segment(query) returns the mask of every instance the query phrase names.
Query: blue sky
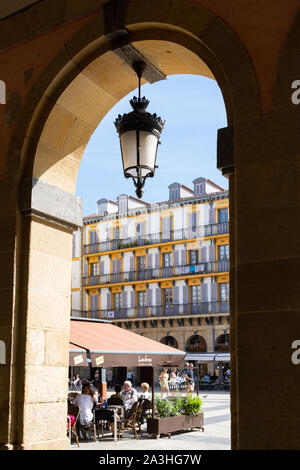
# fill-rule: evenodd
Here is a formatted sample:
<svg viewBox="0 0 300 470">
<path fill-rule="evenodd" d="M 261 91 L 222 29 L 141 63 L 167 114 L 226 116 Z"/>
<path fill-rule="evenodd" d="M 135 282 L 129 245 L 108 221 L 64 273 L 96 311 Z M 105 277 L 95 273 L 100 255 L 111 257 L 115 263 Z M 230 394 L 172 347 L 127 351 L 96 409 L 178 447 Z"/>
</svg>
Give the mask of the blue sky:
<svg viewBox="0 0 300 470">
<path fill-rule="evenodd" d="M 217 129 L 227 125 L 225 108 L 221 92 L 216 82 L 204 77 L 192 75 L 171 75 L 166 80 L 151 84 L 147 84 L 142 87 L 142 96 L 146 96 L 150 101 L 147 110 L 152 113 L 156 112 L 165 121 L 165 126 L 160 138 L 161 144 L 158 149 L 157 162 L 158 167 L 153 178 L 147 179 L 144 189 L 143 201 L 153 203 L 168 200 L 168 185 L 174 182 L 178 182 L 193 188 L 192 181 L 197 177 L 202 176 L 212 180 L 224 188 L 228 188 L 228 182 L 216 168 L 216 149 Z M 129 101 L 138 91 L 134 91 L 117 103 L 104 118 L 93 134 L 86 148 L 79 171 L 76 189 L 76 195 L 83 198 L 83 216 L 97 212 L 97 200 L 104 198 L 115 200 L 122 192 L 136 197 L 133 183 L 131 179 L 125 179 L 123 175 L 119 138 L 113 123 L 118 114 L 122 114 L 131 110 Z"/>
</svg>

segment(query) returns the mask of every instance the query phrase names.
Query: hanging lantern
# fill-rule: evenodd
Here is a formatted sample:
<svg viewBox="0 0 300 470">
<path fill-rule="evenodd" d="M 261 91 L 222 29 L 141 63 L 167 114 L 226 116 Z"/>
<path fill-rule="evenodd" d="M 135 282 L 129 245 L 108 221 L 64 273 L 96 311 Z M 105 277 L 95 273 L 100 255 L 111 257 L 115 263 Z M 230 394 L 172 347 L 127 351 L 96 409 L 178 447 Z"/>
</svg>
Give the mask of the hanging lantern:
<svg viewBox="0 0 300 470">
<path fill-rule="evenodd" d="M 144 184 L 147 177 L 153 177 L 155 172 L 157 151 L 160 135 L 164 127 L 164 123 L 161 118 L 155 114 L 151 114 L 145 110 L 150 102 L 144 97 L 141 98 L 141 79 L 145 66 L 144 62 L 134 62 L 133 68 L 137 74 L 139 83 L 138 88 L 138 98 L 134 96 L 130 103 L 133 109 L 130 113 L 118 116 L 114 123 L 119 134 L 122 158 L 124 174 L 126 178 L 132 178 L 136 189 L 137 198 L 142 198 Z"/>
</svg>

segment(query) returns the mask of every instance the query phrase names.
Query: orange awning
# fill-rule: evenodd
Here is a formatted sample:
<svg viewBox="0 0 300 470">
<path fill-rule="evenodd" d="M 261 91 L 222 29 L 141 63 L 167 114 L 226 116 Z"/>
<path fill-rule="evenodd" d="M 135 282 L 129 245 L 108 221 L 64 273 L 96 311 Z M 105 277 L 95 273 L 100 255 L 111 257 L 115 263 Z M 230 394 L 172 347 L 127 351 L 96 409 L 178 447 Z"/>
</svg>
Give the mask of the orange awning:
<svg viewBox="0 0 300 470">
<path fill-rule="evenodd" d="M 91 359 L 93 367 L 148 367 L 157 366 L 162 367 L 167 366 L 181 367 L 184 361 L 185 352 L 168 346 L 148 338 L 126 330 L 111 324 L 112 323 L 87 320 L 77 320 L 71 319 L 70 347 L 70 355 L 73 354 L 72 365 L 76 365 L 73 363 L 81 359 L 78 356 L 86 354 L 87 360 Z"/>
</svg>

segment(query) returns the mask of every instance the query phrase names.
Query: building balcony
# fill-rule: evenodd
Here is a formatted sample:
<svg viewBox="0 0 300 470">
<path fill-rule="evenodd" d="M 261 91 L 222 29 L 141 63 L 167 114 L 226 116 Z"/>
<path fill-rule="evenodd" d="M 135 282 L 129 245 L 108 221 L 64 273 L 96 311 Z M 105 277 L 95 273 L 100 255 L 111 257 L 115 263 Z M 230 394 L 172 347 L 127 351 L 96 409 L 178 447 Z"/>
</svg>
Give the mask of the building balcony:
<svg viewBox="0 0 300 470">
<path fill-rule="evenodd" d="M 136 236 L 137 237 L 130 237 L 122 239 L 116 239 L 84 245 L 84 255 L 99 253 L 144 246 L 171 242 L 176 241 L 207 237 L 219 235 L 228 234 L 229 230 L 229 225 L 228 221 L 223 223 L 213 224 L 191 228 L 174 230 L 152 234 Z"/>
<path fill-rule="evenodd" d="M 72 317 L 97 318 L 105 319 L 109 320 L 120 319 L 148 318 L 192 315 L 223 314 L 229 314 L 229 300 L 225 301 L 213 302 L 203 302 L 196 304 L 187 304 L 189 303 L 167 305 L 149 306 L 125 308 L 121 308 L 117 310 L 111 309 L 104 309 L 84 311 L 72 310 L 71 313 Z"/>
<path fill-rule="evenodd" d="M 119 283 L 128 282 L 156 280 L 168 278 L 175 278 L 196 275 L 221 273 L 222 272 L 229 272 L 229 259 L 225 260 L 213 261 L 203 263 L 165 267 L 154 268 L 137 271 L 128 271 L 120 273 L 115 273 L 84 277 L 83 282 L 83 287 L 96 286 Z"/>
</svg>

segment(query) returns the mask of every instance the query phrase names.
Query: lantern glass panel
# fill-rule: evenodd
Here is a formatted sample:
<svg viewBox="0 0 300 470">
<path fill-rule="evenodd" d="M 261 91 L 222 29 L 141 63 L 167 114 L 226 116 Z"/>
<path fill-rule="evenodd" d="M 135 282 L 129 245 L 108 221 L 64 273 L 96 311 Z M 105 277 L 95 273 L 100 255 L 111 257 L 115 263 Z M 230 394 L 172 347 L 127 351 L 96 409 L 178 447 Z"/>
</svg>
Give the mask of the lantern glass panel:
<svg viewBox="0 0 300 470">
<path fill-rule="evenodd" d="M 140 165 L 149 167 L 152 170 L 144 169 L 142 171 L 142 176 L 146 176 L 149 172 L 154 170 L 158 142 L 158 138 L 154 134 L 144 131 L 140 131 Z"/>
<path fill-rule="evenodd" d="M 142 167 L 140 176 L 144 177 L 154 170 L 155 163 L 158 143 L 158 137 L 151 133 L 146 131 L 139 131 L 140 151 L 140 158 L 139 165 L 149 167 L 150 169 Z M 138 177 L 136 166 L 137 168 L 137 138 L 136 131 L 134 130 L 123 133 L 120 137 L 124 170 L 133 177 Z"/>
<path fill-rule="evenodd" d="M 127 170 L 128 173 L 133 176 L 138 176 L 135 168 L 128 170 L 127 169 L 131 167 L 136 167 L 137 163 L 137 154 L 136 135 L 136 131 L 134 130 L 122 134 L 120 137 L 122 154 L 124 170 Z"/>
</svg>

